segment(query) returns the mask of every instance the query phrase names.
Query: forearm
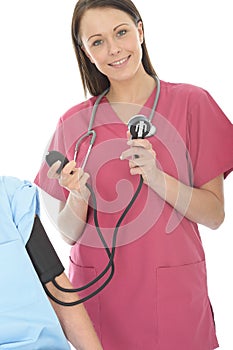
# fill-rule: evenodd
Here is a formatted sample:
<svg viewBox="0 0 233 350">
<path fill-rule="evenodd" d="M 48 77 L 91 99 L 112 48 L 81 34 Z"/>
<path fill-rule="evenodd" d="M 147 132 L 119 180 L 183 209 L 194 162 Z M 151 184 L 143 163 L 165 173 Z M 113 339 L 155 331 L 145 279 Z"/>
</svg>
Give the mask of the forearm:
<svg viewBox="0 0 233 350">
<path fill-rule="evenodd" d="M 156 193 L 173 207 L 180 213 L 190 220 L 200 224 L 202 224 L 212 229 L 218 228 L 224 219 L 224 209 L 223 200 L 216 195 L 206 187 L 198 188 L 193 188 L 184 184 L 171 176 L 157 169 L 157 173 L 150 185 L 150 186 Z M 221 181 L 220 176 L 218 181 Z"/>
<path fill-rule="evenodd" d="M 85 227 L 87 218 L 88 204 L 87 200 L 81 198 L 77 198 L 74 194 L 70 193 L 66 203 L 60 212 L 58 216 L 58 226 L 59 230 L 62 235 L 63 239 L 69 244 L 73 244 L 79 239 L 82 234 Z"/>
<path fill-rule="evenodd" d="M 120 160 L 129 159 L 129 163 L 130 173 L 133 175 L 142 175 L 145 184 L 146 184 L 162 198 L 181 214 L 190 220 L 204 225 L 210 228 L 214 229 L 218 228 L 224 219 L 224 205 L 223 182 L 223 176 L 221 175 L 211 180 L 199 188 L 194 188 L 188 186 L 157 168 L 156 161 L 156 152 L 153 150 L 152 145 L 148 140 L 142 139 L 132 139 L 126 143 L 131 147 L 123 152 L 120 157 Z"/>
<path fill-rule="evenodd" d="M 99 341 L 89 317 L 83 305 L 83 304 L 72 306 L 63 306 L 58 304 L 51 300 L 52 305 L 56 313 L 65 334 L 70 343 L 78 350 L 102 350 L 102 347 Z M 66 302 L 71 302 L 75 301 L 79 299 L 77 293 L 66 293 L 59 291 L 50 281 L 46 286 L 52 295 L 61 301 Z M 56 282 L 60 285 L 65 288 L 73 288 L 65 273 L 64 273 L 56 278 Z"/>
</svg>

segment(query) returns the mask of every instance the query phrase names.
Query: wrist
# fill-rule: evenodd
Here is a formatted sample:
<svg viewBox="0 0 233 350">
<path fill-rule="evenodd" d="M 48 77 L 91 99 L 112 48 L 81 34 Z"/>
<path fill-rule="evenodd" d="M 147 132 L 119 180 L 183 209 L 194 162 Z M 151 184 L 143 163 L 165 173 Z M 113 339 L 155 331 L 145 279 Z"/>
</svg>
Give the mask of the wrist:
<svg viewBox="0 0 233 350">
<path fill-rule="evenodd" d="M 151 175 L 149 182 L 147 183 L 150 188 L 161 196 L 164 197 L 166 192 L 166 174 L 161 170 L 157 168 L 156 169 L 156 170 L 153 175 L 152 177 Z"/>
<path fill-rule="evenodd" d="M 84 203 L 88 204 L 88 203 L 90 196 L 90 192 L 87 187 L 83 189 L 81 190 L 83 191 L 74 190 L 76 189 L 70 190 L 70 192 L 69 197 L 72 202 L 78 202 L 80 204 Z"/>
</svg>

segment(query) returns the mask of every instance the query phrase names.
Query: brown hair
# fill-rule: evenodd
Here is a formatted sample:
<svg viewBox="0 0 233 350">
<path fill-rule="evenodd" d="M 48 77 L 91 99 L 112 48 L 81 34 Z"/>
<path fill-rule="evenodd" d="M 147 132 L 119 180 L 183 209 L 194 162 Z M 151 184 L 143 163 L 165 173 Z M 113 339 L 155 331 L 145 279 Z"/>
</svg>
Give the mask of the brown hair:
<svg viewBox="0 0 233 350">
<path fill-rule="evenodd" d="M 132 19 L 136 26 L 139 21 L 143 23 L 140 15 L 137 9 L 131 0 L 79 0 L 76 5 L 73 13 L 72 22 L 72 28 L 71 34 L 76 56 L 78 63 L 83 86 L 85 95 L 87 94 L 87 89 L 91 95 L 96 96 L 100 94 L 110 86 L 109 79 L 97 69 L 95 65 L 91 62 L 82 49 L 82 43 L 79 36 L 80 26 L 81 19 L 84 14 L 86 10 L 96 8 L 104 7 L 110 8 L 114 8 L 126 12 Z M 155 71 L 150 60 L 148 52 L 146 47 L 145 38 L 142 44 L 142 63 L 146 72 L 151 76 L 156 75 Z"/>
</svg>

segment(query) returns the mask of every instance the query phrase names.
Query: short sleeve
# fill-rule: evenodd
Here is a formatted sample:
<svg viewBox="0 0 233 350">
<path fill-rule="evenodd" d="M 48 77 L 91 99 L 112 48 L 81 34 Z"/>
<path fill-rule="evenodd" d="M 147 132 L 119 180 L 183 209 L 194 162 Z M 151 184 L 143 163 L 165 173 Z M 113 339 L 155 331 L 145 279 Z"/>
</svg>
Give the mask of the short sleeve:
<svg viewBox="0 0 233 350">
<path fill-rule="evenodd" d="M 50 143 L 44 154 L 44 159 L 34 181 L 37 186 L 53 197 L 61 201 L 65 202 L 68 195 L 68 191 L 61 187 L 58 182 L 57 179 L 52 179 L 48 178 L 47 174 L 49 169 L 49 167 L 45 160 L 46 153 L 51 150 L 56 150 L 60 152 L 65 155 L 66 155 L 65 145 L 64 140 L 63 126 L 62 119 L 60 119 L 58 123 L 55 131 L 53 135 Z"/>
<path fill-rule="evenodd" d="M 90 98 L 90 99 L 71 108 L 59 119 L 56 129 L 42 158 L 45 159 L 46 154 L 48 151 L 55 150 L 61 153 L 65 156 L 70 160 L 73 159 L 75 145 L 80 136 L 86 132 L 88 128 L 91 113 L 95 98 Z M 43 190 L 54 198 L 59 200 L 65 202 L 68 196 L 69 192 L 65 188 L 61 187 L 56 179 L 50 179 L 47 175 L 49 167 L 44 159 L 40 168 L 34 180 L 35 184 Z"/>
<path fill-rule="evenodd" d="M 0 176 L 0 182 L 1 204 L 0 217 L 1 227 L 4 233 L 0 238 L 0 244 L 9 241 L 21 238 L 25 245 L 30 235 L 34 221 L 35 215 L 39 215 L 40 210 L 40 206 L 38 194 L 37 187 L 32 185 L 29 181 L 25 180 L 21 180 L 15 177 L 9 176 Z"/>
<path fill-rule="evenodd" d="M 224 174 L 224 178 L 233 170 L 233 125 L 207 91 L 197 88 L 190 98 L 190 108 L 188 118 L 188 128 L 187 132 L 188 136 L 188 148 L 190 156 L 192 162 L 194 187 L 199 187 L 203 185 L 221 174 Z"/>
</svg>

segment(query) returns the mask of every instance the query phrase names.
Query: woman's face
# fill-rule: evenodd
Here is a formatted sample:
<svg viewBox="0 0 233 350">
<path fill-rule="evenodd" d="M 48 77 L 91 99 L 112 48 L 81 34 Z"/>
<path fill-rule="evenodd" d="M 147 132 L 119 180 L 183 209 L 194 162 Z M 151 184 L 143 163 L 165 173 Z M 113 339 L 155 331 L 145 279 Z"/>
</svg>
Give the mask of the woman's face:
<svg viewBox="0 0 233 350">
<path fill-rule="evenodd" d="M 143 41 L 143 36 L 142 23 L 140 22 L 136 25 L 128 14 L 122 11 L 112 8 L 97 8 L 87 10 L 83 16 L 80 25 L 80 35 L 83 50 L 90 60 L 97 68 L 101 72 L 109 78 L 110 82 L 131 79 L 142 65 L 142 50 L 141 45 Z"/>
</svg>

